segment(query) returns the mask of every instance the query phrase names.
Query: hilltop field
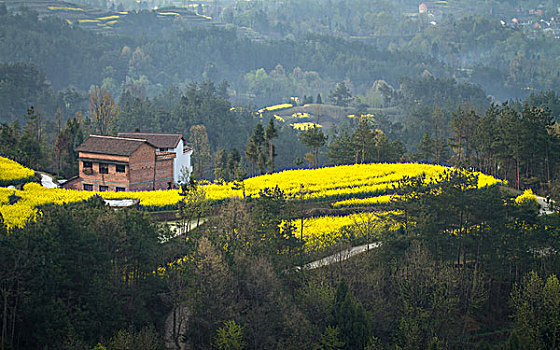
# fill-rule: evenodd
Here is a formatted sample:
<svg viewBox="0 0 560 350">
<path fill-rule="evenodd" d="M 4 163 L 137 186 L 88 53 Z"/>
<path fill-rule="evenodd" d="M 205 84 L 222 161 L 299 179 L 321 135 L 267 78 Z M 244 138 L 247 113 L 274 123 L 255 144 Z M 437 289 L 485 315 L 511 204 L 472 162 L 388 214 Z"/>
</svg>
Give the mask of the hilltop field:
<svg viewBox="0 0 560 350">
<path fill-rule="evenodd" d="M 307 104 L 303 105 L 283 104 L 263 108 L 258 112 L 262 113 L 271 113 L 280 125 L 287 124 L 298 130 L 304 130 L 314 126 L 321 127 L 327 130 L 338 125 L 346 119 L 363 117 L 367 119 L 383 116 L 389 120 L 394 120 L 398 113 L 397 108 L 393 107 L 381 108 L 366 108 L 362 114 L 356 116 L 356 108 L 324 104 Z"/>
</svg>

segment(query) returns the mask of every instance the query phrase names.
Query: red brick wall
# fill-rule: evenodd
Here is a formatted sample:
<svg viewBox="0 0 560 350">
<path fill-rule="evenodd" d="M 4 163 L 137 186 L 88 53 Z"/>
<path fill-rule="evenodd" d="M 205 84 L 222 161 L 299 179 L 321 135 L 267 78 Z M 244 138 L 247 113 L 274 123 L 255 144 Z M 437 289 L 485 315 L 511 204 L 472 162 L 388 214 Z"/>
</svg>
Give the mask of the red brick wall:
<svg viewBox="0 0 560 350">
<path fill-rule="evenodd" d="M 170 159 L 157 160 L 156 165 L 156 189 L 167 189 L 173 185 L 173 158 L 168 158 Z"/>
<path fill-rule="evenodd" d="M 93 185 L 93 190 L 97 191 L 100 190 L 100 186 L 107 186 L 109 191 L 115 191 L 117 187 L 122 187 L 128 190 L 129 186 L 129 176 L 130 170 L 128 165 L 129 161 L 129 157 L 79 152 L 79 176 L 81 181 L 68 185 L 68 187 L 79 189 L 84 189 L 83 184 L 89 184 Z M 93 172 L 89 175 L 84 172 L 83 161 L 91 161 L 93 166 L 92 168 Z M 101 174 L 99 166 L 100 163 L 104 163 L 108 164 L 108 174 Z M 116 165 L 114 162 L 125 165 L 125 173 L 116 173 Z"/>
<path fill-rule="evenodd" d="M 82 184 L 82 182 L 80 178 L 75 178 L 66 182 L 61 186 L 66 189 L 81 190 L 83 189 Z"/>
<path fill-rule="evenodd" d="M 155 163 L 155 148 L 144 143 L 140 148 L 130 156 L 130 174 L 129 178 L 131 191 L 146 190 L 150 190 L 154 189 Z"/>
</svg>

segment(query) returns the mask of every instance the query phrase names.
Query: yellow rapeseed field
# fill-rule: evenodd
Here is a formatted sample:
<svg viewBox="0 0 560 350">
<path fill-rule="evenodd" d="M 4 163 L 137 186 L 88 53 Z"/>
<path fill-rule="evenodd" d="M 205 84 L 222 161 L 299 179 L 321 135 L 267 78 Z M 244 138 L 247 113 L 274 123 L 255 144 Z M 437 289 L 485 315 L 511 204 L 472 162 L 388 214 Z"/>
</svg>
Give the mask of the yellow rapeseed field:
<svg viewBox="0 0 560 350">
<path fill-rule="evenodd" d="M 118 15 L 113 15 L 109 16 L 99 17 L 97 19 L 101 21 L 115 20 L 120 18 L 120 16 Z"/>
<path fill-rule="evenodd" d="M 48 6 L 47 8 L 52 11 L 85 11 L 81 8 L 69 7 L 59 6 Z"/>
<path fill-rule="evenodd" d="M 309 252 L 323 249 L 343 240 L 343 228 L 356 228 L 355 232 L 360 232 L 365 236 L 367 233 L 369 239 L 380 237 L 384 231 L 398 229 L 399 224 L 393 221 L 392 217 L 399 214 L 396 212 L 385 211 L 387 212 L 369 212 L 359 213 L 343 216 L 324 216 L 311 218 L 303 220 L 303 238 L 306 242 L 305 249 Z M 291 222 L 295 227 L 295 236 L 300 239 L 301 231 L 301 220 L 298 219 Z"/>
<path fill-rule="evenodd" d="M 310 122 L 302 122 L 298 123 L 293 123 L 289 124 L 293 129 L 304 131 L 314 127 L 321 128 L 322 126 L 322 125 Z"/>
<path fill-rule="evenodd" d="M 275 105 L 262 108 L 258 110 L 258 113 L 261 114 L 268 111 L 277 111 L 293 107 L 293 105 L 291 104 L 277 104 L 279 105 Z"/>
<path fill-rule="evenodd" d="M 365 197 L 369 195 L 383 194 L 393 188 L 394 183 L 406 176 L 410 177 L 425 174 L 427 181 L 432 181 L 437 179 L 439 175 L 449 168 L 445 166 L 413 163 L 372 163 L 327 167 L 316 169 L 307 169 L 289 170 L 250 178 L 243 181 L 246 196 L 257 196 L 260 189 L 267 187 L 272 188 L 277 186 L 289 196 L 297 196 L 303 186 L 307 197 L 311 199 L 350 199 L 354 197 Z M 219 200 L 233 196 L 242 197 L 243 190 L 233 190 L 231 184 L 212 184 L 205 187 L 208 199 Z M 478 187 L 485 187 L 502 182 L 488 175 L 477 173 L 479 177 Z"/>
<path fill-rule="evenodd" d="M 8 181 L 22 179 L 29 177 L 34 175 L 34 171 L 30 169 L 25 167 L 18 163 L 7 158 L 0 157 L 0 180 Z"/>
<path fill-rule="evenodd" d="M 306 112 L 297 112 L 299 113 L 294 113 L 290 116 L 293 118 L 297 119 L 301 119 L 310 118 L 310 114 Z"/>
<path fill-rule="evenodd" d="M 362 164 L 310 169 L 289 170 L 255 177 L 244 180 L 241 186 L 234 187 L 232 183 L 207 183 L 201 186 L 206 193 L 206 198 L 211 201 L 220 201 L 227 198 L 247 196 L 253 198 L 258 196 L 260 190 L 266 187 L 273 188 L 277 186 L 284 191 L 288 198 L 304 198 L 312 200 L 321 200 L 336 201 L 332 206 L 339 207 L 364 203 L 381 203 L 389 200 L 388 195 L 392 190 L 395 182 L 406 176 L 417 176 L 425 173 L 427 182 L 436 178 L 448 168 L 442 166 L 410 163 L 387 164 L 380 163 L 376 164 Z M 43 205 L 52 204 L 74 203 L 86 200 L 95 195 L 99 195 L 107 199 L 138 199 L 141 205 L 147 207 L 165 207 L 177 204 L 182 198 L 178 190 L 127 192 L 95 192 L 45 188 L 36 183 L 29 183 L 21 190 L 0 188 L 0 211 L 8 228 L 24 226 L 28 220 L 33 220 L 37 214 L 37 209 Z M 482 187 L 501 182 L 490 176 L 479 174 L 478 186 Z M 11 168 L 18 168 L 23 175 L 32 174 L 32 170 L 25 168 L 14 162 L 2 159 L 4 164 L 10 164 Z M 340 222 L 341 218 L 331 219 L 326 218 L 316 224 L 332 222 L 328 227 L 344 227 Z M 12 173 L 2 171 L 0 180 Z M 13 204 L 8 203 L 10 195 L 17 199 Z"/>
<path fill-rule="evenodd" d="M 396 195 L 382 195 L 380 196 L 371 197 L 363 198 L 354 198 L 346 200 L 338 201 L 331 204 L 334 208 L 348 207 L 369 205 L 376 204 L 386 204 L 390 202 Z"/>
</svg>

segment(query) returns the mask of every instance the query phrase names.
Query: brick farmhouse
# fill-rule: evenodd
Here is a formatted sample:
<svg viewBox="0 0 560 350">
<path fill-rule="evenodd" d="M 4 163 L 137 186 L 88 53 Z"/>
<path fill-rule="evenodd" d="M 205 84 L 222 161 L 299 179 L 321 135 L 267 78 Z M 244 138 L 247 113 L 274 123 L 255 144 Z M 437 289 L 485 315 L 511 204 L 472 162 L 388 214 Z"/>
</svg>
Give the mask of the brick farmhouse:
<svg viewBox="0 0 560 350">
<path fill-rule="evenodd" d="M 191 157 L 193 150 L 186 146 L 186 141 L 181 133 L 160 133 L 120 132 L 116 136 L 127 138 L 144 139 L 157 148 L 157 151 L 174 153 L 175 157 L 173 161 L 173 178 L 174 184 L 179 184 L 183 181 L 182 177 L 188 178 L 188 175 L 192 173 Z"/>
<path fill-rule="evenodd" d="M 63 185 L 67 188 L 97 191 L 131 191 L 169 189 L 174 187 L 181 181 L 181 171 L 187 176 L 192 170 L 190 163 L 190 157 L 192 150 L 184 147 L 184 137 L 180 134 L 152 134 L 126 133 L 134 137 L 114 136 L 91 135 L 76 149 L 79 153 L 79 172 L 77 177 L 71 179 Z"/>
</svg>

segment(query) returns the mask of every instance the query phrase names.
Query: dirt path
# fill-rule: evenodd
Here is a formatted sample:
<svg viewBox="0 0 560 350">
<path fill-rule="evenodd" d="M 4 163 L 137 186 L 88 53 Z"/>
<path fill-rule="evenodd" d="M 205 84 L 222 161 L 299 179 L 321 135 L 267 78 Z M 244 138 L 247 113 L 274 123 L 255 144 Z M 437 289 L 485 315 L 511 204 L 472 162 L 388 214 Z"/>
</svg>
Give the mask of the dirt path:
<svg viewBox="0 0 560 350">
<path fill-rule="evenodd" d="M 41 172 L 40 171 L 41 179 L 41 184 L 43 187 L 50 188 L 58 188 L 59 186 L 53 181 L 53 177 L 51 175 Z"/>
<path fill-rule="evenodd" d="M 182 226 L 180 221 L 168 222 L 164 223 L 164 225 L 167 225 L 173 234 L 172 236 L 166 239 L 161 241 L 161 243 L 165 243 L 172 239 L 180 236 L 191 230 L 192 230 L 205 223 L 208 220 L 205 218 L 201 218 L 198 223 L 198 226 L 197 224 L 197 220 L 190 221 L 189 225 Z M 187 226 L 190 227 L 190 230 L 187 229 Z"/>
<path fill-rule="evenodd" d="M 367 244 L 346 249 L 326 257 L 322 259 L 311 262 L 306 264 L 302 267 L 297 267 L 296 270 L 309 270 L 318 268 L 339 262 L 344 261 L 358 254 L 377 248 L 381 245 L 381 241 Z"/>
</svg>

